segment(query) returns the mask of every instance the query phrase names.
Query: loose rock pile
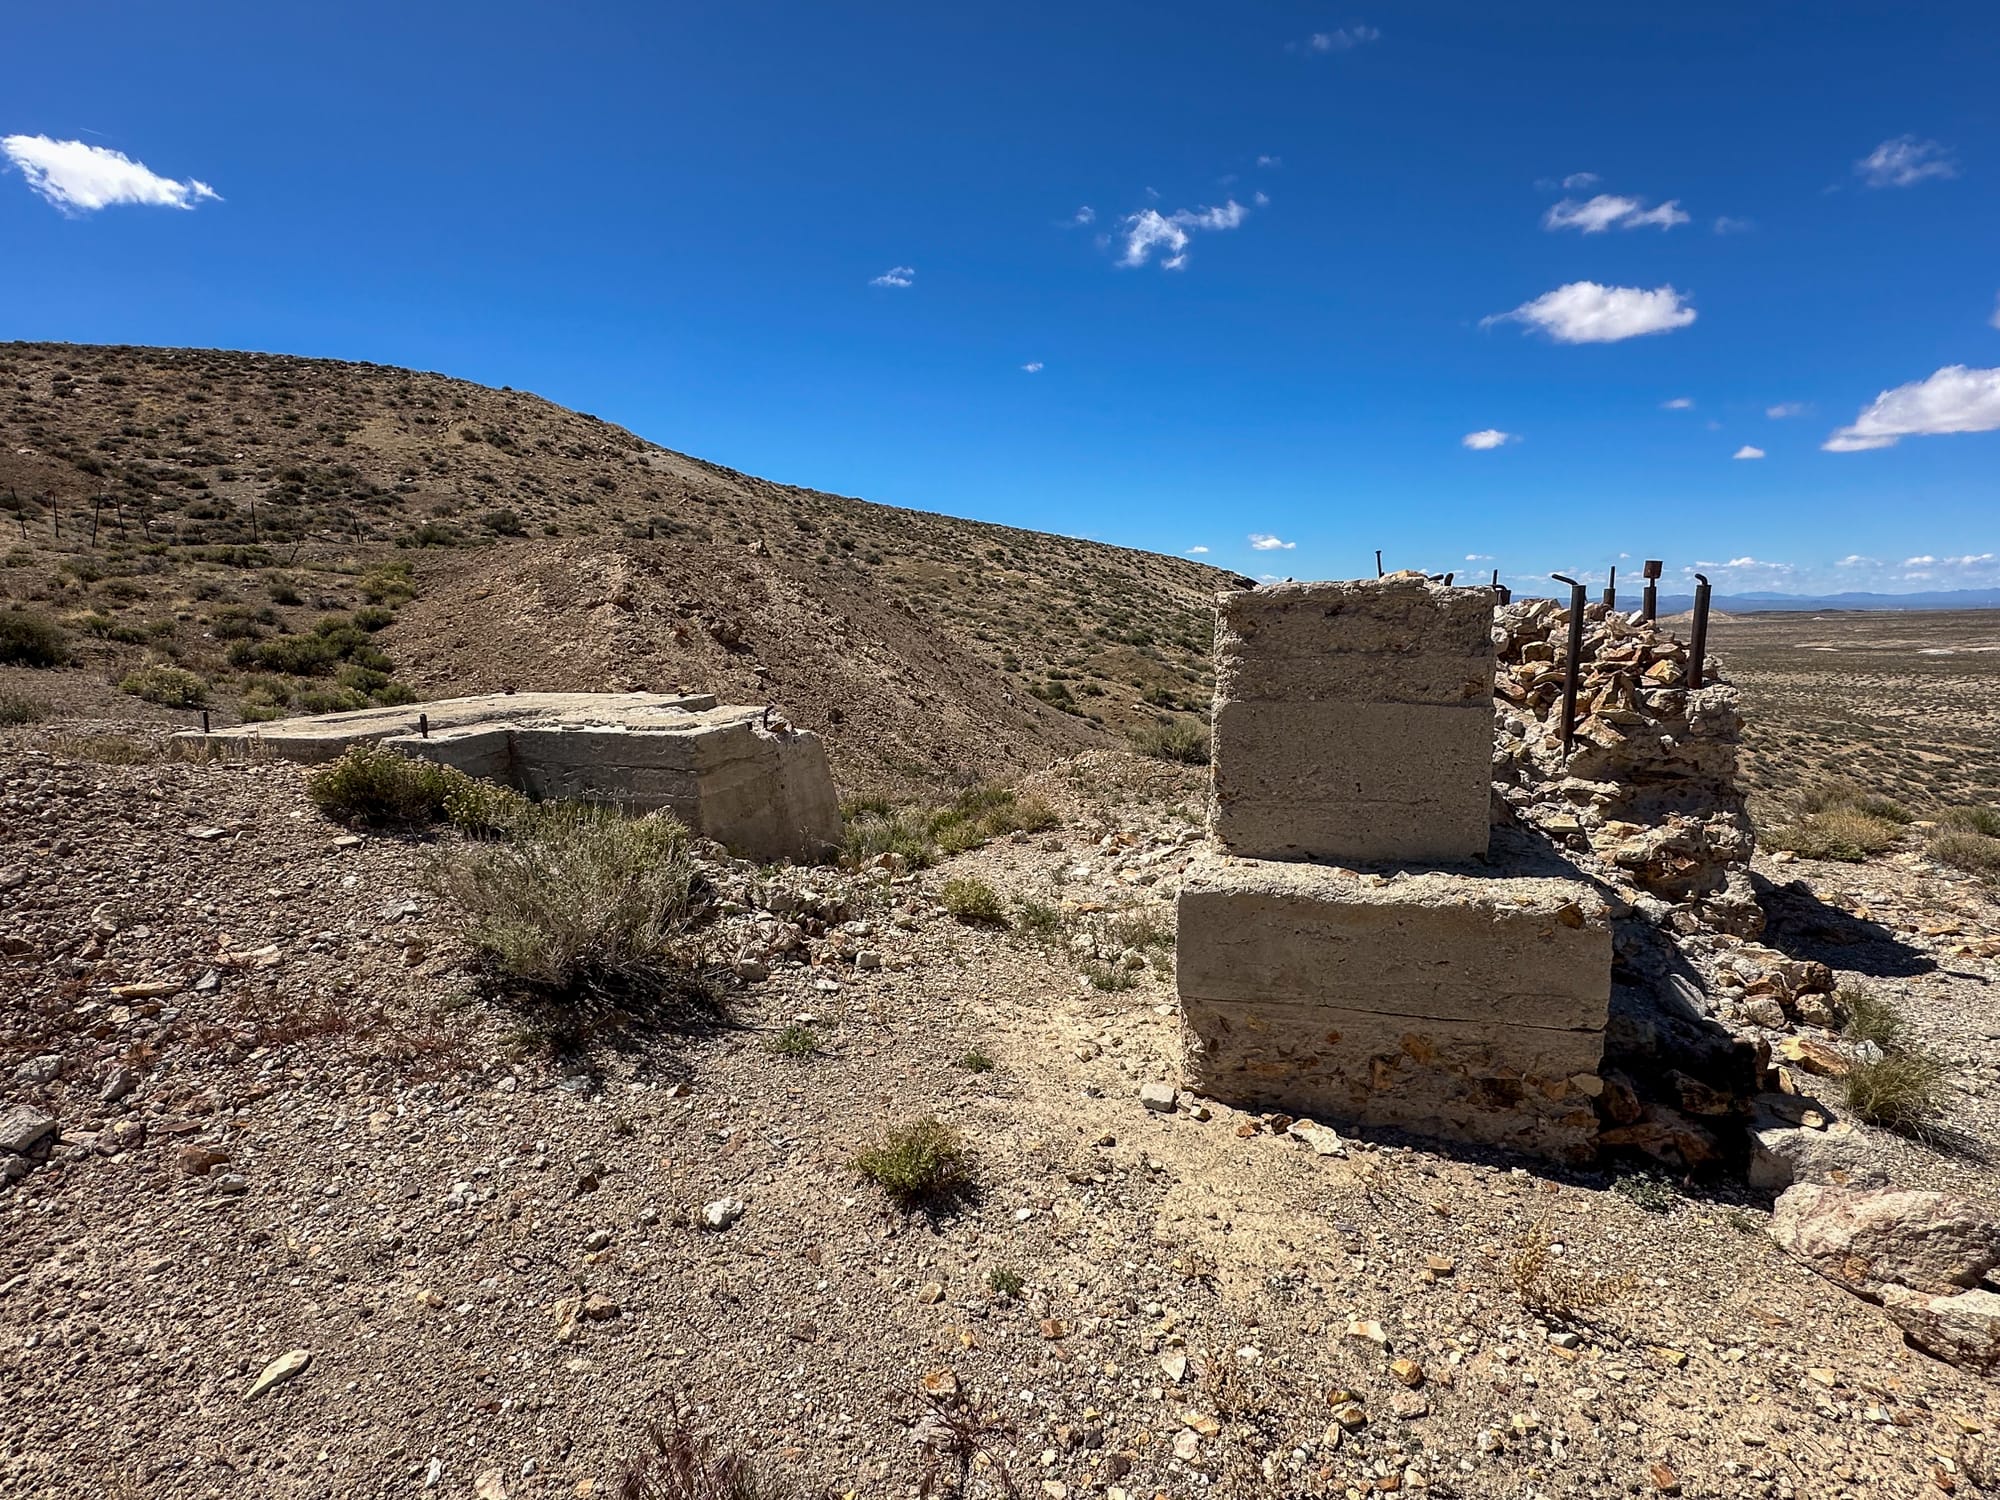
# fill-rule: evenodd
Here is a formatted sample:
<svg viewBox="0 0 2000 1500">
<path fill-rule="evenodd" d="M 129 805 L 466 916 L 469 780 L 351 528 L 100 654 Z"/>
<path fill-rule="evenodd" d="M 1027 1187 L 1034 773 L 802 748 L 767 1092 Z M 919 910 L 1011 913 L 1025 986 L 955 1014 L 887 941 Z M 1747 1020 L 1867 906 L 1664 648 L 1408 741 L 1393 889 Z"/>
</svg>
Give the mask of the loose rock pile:
<svg viewBox="0 0 2000 1500">
<path fill-rule="evenodd" d="M 1571 852 L 1592 854 L 1636 896 L 1693 907 L 1676 925 L 1683 931 L 1704 927 L 1755 936 L 1762 919 L 1746 876 L 1755 841 L 1737 782 L 1737 746 L 1743 723 L 1737 688 L 1706 673 L 1703 687 L 1688 688 L 1688 648 L 1656 625 L 1596 604 L 1587 606 L 1573 746 L 1565 755 L 1560 729 L 1569 612 L 1551 599 L 1504 605 L 1496 614 L 1496 746 L 1494 758 L 1496 813 L 1540 829 Z"/>
</svg>

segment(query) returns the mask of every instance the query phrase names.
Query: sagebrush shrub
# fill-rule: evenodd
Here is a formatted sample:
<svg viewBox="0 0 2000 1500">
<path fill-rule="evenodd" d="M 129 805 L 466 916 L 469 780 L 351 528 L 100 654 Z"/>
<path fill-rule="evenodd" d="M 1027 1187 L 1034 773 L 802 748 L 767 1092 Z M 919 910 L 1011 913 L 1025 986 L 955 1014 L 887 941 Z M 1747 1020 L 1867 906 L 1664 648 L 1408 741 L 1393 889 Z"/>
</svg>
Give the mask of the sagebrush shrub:
<svg viewBox="0 0 2000 1500">
<path fill-rule="evenodd" d="M 0 665 L 13 665 L 34 668 L 51 668 L 63 665 L 69 657 L 63 632 L 57 625 L 41 616 L 27 611 L 15 609 L 0 612 Z"/>
</svg>

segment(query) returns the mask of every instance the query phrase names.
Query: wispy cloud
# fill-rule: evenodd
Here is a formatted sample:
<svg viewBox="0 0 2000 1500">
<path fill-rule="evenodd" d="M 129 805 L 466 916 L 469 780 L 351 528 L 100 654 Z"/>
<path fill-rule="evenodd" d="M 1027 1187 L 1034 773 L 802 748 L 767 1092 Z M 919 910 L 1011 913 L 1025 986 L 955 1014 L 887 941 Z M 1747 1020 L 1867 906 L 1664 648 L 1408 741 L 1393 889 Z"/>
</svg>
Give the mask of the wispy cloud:
<svg viewBox="0 0 2000 1500">
<path fill-rule="evenodd" d="M 1870 188 L 1907 187 L 1927 180 L 1955 178 L 1958 174 L 1958 165 L 1949 151 L 1938 143 L 1906 134 L 1883 142 L 1866 156 L 1855 163 L 1854 170 Z"/>
<path fill-rule="evenodd" d="M 1251 211 L 1231 198 L 1221 206 L 1179 211 L 1167 216 L 1150 207 L 1119 220 L 1124 233 L 1124 249 L 1118 261 L 1124 267 L 1145 266 L 1157 253 L 1162 269 L 1175 270 L 1185 269 L 1191 233 L 1236 230 Z"/>
<path fill-rule="evenodd" d="M 1260 168 L 1275 169 L 1282 166 L 1282 158 L 1276 155 L 1263 154 L 1256 157 L 1256 165 Z"/>
<path fill-rule="evenodd" d="M 1601 180 L 1598 173 L 1583 171 L 1570 174 L 1561 179 L 1560 185 L 1564 190 L 1579 191 L 1594 186 Z"/>
<path fill-rule="evenodd" d="M 1787 419 L 1805 414 L 1808 409 L 1807 404 L 1802 402 L 1781 402 L 1765 408 L 1767 417 L 1774 420 Z"/>
<path fill-rule="evenodd" d="M 1496 429 L 1490 428 L 1465 434 L 1461 440 L 1462 446 L 1468 449 L 1478 451 L 1488 451 L 1500 448 L 1510 443 L 1519 441 L 1518 435 Z"/>
<path fill-rule="evenodd" d="M 1689 222 L 1690 217 L 1674 199 L 1648 209 L 1642 199 L 1612 194 L 1599 194 L 1587 200 L 1565 199 L 1547 209 L 1542 226 L 1551 231 L 1574 228 L 1586 234 L 1600 233 L 1615 227 L 1629 230 L 1644 227 L 1669 228 Z"/>
<path fill-rule="evenodd" d="M 1836 561 L 1835 566 L 1842 569 L 1861 567 L 1878 567 L 1882 565 L 1880 560 L 1858 554 L 1850 554 Z"/>
<path fill-rule="evenodd" d="M 1187 555 L 1203 555 L 1210 553 L 1210 548 L 1204 545 L 1195 545 L 1186 549 Z"/>
<path fill-rule="evenodd" d="M 1718 235 L 1730 235 L 1748 232 L 1755 227 L 1753 221 L 1745 218 L 1722 215 L 1716 218 L 1713 223 L 1713 232 Z"/>
<path fill-rule="evenodd" d="M 1661 403 L 1661 409 L 1677 411 L 1693 409 L 1695 403 L 1692 398 L 1684 397 L 1674 397 Z"/>
<path fill-rule="evenodd" d="M 1041 372 L 1045 367 L 1043 361 L 1031 361 L 1021 365 L 1020 369 L 1027 373 L 1033 374 Z"/>
<path fill-rule="evenodd" d="M 1097 212 L 1089 205 L 1083 205 L 1078 208 L 1070 221 L 1073 226 L 1086 226 L 1095 222 Z"/>
<path fill-rule="evenodd" d="M 1733 453 L 1732 458 L 1736 460 L 1756 460 L 1766 457 L 1765 450 L 1746 443 Z"/>
<path fill-rule="evenodd" d="M 2000 428 L 2000 369 L 1971 369 L 1960 364 L 1939 369 L 1930 377 L 1881 392 L 1848 426 L 1835 431 L 1822 446 L 1826 452 L 1850 452 L 1890 447 L 1906 436 L 1983 432 Z"/>
<path fill-rule="evenodd" d="M 190 210 L 203 201 L 220 200 L 215 190 L 198 179 L 175 180 L 161 176 L 118 151 L 73 140 L 56 140 L 46 136 L 17 134 L 0 138 L 0 149 L 36 193 L 65 214 L 80 215 L 116 205 L 145 205 Z"/>
<path fill-rule="evenodd" d="M 1260 551 L 1289 550 L 1295 548 L 1296 542 L 1282 540 L 1278 537 L 1270 534 L 1252 533 L 1247 539 L 1254 550 Z"/>
<path fill-rule="evenodd" d="M 1489 562 L 1495 560 L 1494 556 L 1489 554 L 1470 553 L 1465 555 L 1464 560 L 1468 562 Z"/>
<path fill-rule="evenodd" d="M 1302 43 L 1288 43 L 1288 49 L 1315 54 L 1322 54 L 1351 51 L 1358 47 L 1379 40 L 1381 33 L 1379 29 L 1368 25 L 1355 25 L 1312 34 Z"/>
<path fill-rule="evenodd" d="M 1653 289 L 1608 286 L 1581 280 L 1562 286 L 1513 310 L 1482 319 L 1482 326 L 1512 320 L 1539 330 L 1561 343 L 1615 342 L 1634 337 L 1670 331 L 1693 323 L 1697 313 L 1671 285 Z"/>
<path fill-rule="evenodd" d="M 907 266 L 896 266 L 870 280 L 870 286 L 893 288 L 906 288 L 912 285 L 916 273 L 914 268 Z"/>
</svg>

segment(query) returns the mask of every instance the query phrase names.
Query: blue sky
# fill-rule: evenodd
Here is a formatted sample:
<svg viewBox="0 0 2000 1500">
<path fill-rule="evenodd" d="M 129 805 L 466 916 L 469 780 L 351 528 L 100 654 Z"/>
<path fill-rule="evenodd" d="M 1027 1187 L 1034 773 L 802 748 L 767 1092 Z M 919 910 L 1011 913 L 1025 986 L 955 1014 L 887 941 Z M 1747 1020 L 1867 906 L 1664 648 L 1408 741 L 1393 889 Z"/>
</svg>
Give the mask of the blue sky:
<svg viewBox="0 0 2000 1500">
<path fill-rule="evenodd" d="M 1707 568 L 1723 589 L 1932 588 L 2000 584 L 2000 16 L 1989 3 L 1623 6 L 1573 3 L 926 5 L 350 4 L 337 8 L 215 2 L 193 7 L 105 2 L 16 12 L 0 129 L 0 337 L 253 348 L 405 364 L 535 391 L 730 467 L 867 498 L 1200 556 L 1257 575 L 1348 576 L 1391 565 L 1597 575 L 1624 554 Z"/>
</svg>

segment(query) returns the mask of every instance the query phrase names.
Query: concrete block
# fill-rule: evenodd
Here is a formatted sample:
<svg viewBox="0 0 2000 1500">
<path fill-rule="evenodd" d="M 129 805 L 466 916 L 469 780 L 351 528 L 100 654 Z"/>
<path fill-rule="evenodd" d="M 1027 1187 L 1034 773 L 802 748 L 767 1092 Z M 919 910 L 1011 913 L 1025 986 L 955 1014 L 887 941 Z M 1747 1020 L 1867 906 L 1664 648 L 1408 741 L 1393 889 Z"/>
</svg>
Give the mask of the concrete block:
<svg viewBox="0 0 2000 1500">
<path fill-rule="evenodd" d="M 1280 585 L 1222 595 L 1219 604 L 1214 722 L 1214 836 L 1231 853 L 1257 858 L 1450 863 L 1476 857 L 1485 851 L 1489 820 L 1493 674 L 1490 591 L 1433 585 L 1416 574 L 1379 580 Z"/>
<path fill-rule="evenodd" d="M 717 706 L 711 695 L 549 693 L 491 695 L 242 726 L 198 736 L 213 745 L 251 748 L 307 763 L 331 761 L 355 743 L 376 743 L 504 784 L 538 799 L 564 799 L 616 805 L 637 812 L 669 809 L 691 828 L 745 858 L 819 858 L 840 841 L 841 819 L 823 744 L 817 736 L 775 721 L 759 706 Z"/>
<path fill-rule="evenodd" d="M 1389 878 L 1306 864 L 1239 859 L 1208 852 L 1190 866 L 1179 900 L 1178 976 L 1190 1086 L 1222 1102 L 1338 1121 L 1394 1126 L 1438 1138 L 1484 1143 L 1566 1160 L 1587 1157 L 1599 1125 L 1591 1101 L 1610 998 L 1611 939 L 1608 909 L 1592 887 L 1551 861 L 1520 866 L 1512 873 L 1435 870 Z"/>
</svg>

